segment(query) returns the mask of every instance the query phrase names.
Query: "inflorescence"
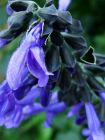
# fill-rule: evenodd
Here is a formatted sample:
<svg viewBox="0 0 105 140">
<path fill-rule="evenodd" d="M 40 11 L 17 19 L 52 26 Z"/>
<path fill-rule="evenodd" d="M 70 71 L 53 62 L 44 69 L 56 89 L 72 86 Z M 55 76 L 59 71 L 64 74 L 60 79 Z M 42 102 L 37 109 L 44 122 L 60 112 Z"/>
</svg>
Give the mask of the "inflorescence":
<svg viewBox="0 0 105 140">
<path fill-rule="evenodd" d="M 10 60 L 7 70 L 6 79 L 0 86 L 0 125 L 9 128 L 18 127 L 21 122 L 26 119 L 32 116 L 42 112 L 46 112 L 46 119 L 43 126 L 47 127 L 51 126 L 54 118 L 58 113 L 61 113 L 69 109 L 67 116 L 69 118 L 76 116 L 76 125 L 87 124 L 88 128 L 83 130 L 83 134 L 90 140 L 105 140 L 105 135 L 103 129 L 105 125 L 105 86 L 103 85 L 104 81 L 105 69 L 105 56 L 94 52 L 93 47 L 87 47 L 86 41 L 82 35 L 83 29 L 80 21 L 73 18 L 69 11 L 65 11 L 71 1 L 69 0 L 59 0 L 59 8 L 57 9 L 54 5 L 53 0 L 46 0 L 45 4 L 42 9 L 38 4 L 31 0 L 9 0 L 7 7 L 7 12 L 9 16 L 8 21 L 8 28 L 0 32 L 0 47 L 3 47 L 12 41 L 17 37 L 22 34 L 23 38 L 21 41 L 20 45 L 17 49 L 13 54 Z"/>
</svg>

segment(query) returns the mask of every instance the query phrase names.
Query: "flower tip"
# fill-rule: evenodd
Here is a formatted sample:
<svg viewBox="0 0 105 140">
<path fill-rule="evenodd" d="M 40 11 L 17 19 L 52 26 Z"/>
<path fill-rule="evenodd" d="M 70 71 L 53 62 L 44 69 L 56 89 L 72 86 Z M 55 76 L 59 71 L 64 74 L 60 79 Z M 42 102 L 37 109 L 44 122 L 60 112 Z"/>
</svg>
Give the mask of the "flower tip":
<svg viewBox="0 0 105 140">
<path fill-rule="evenodd" d="M 44 125 L 45 128 L 50 128 L 50 126 L 48 122 L 46 120 L 43 125 Z"/>
<path fill-rule="evenodd" d="M 69 112 L 67 116 L 69 118 L 73 117 L 74 116 L 73 112 Z"/>
<path fill-rule="evenodd" d="M 49 76 L 44 76 L 46 77 L 41 77 L 38 81 L 39 88 L 40 87 L 45 87 L 47 85 L 49 78 Z"/>
<path fill-rule="evenodd" d="M 7 43 L 8 42 L 4 39 L 0 38 L 0 48 L 4 47 Z"/>
<path fill-rule="evenodd" d="M 6 7 L 6 11 L 8 15 L 12 15 L 13 11 L 11 7 L 10 8 L 10 4 L 9 3 Z"/>
</svg>

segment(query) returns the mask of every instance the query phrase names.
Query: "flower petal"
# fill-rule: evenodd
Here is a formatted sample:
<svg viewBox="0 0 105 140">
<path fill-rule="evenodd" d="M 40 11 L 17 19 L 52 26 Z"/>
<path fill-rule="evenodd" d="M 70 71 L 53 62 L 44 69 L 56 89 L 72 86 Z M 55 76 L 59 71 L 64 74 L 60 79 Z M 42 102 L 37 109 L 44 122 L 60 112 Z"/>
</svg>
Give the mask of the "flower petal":
<svg viewBox="0 0 105 140">
<path fill-rule="evenodd" d="M 48 82 L 49 76 L 51 73 L 48 72 L 46 67 L 45 64 L 44 53 L 42 48 L 40 47 L 34 47 L 36 48 L 31 48 L 28 54 L 27 64 L 30 72 L 32 75 L 39 79 L 38 83 L 40 87 L 42 87 L 46 86 L 47 82 Z"/>
<path fill-rule="evenodd" d="M 40 23 L 36 25 L 36 26 L 31 29 L 31 31 L 29 31 L 29 32 L 26 37 L 26 38 L 28 41 L 29 42 L 30 42 L 32 47 L 39 46 L 40 46 L 44 45 L 45 41 L 45 39 L 43 38 L 41 38 L 42 31 L 43 25 L 44 24 L 40 22 Z"/>
<path fill-rule="evenodd" d="M 4 46 L 9 42 L 5 39 L 0 38 L 0 48 Z"/>
<path fill-rule="evenodd" d="M 69 113 L 68 114 L 68 118 L 70 118 L 77 114 L 78 112 L 81 108 L 83 106 L 82 103 L 79 103 L 73 106 L 72 107 Z"/>
<path fill-rule="evenodd" d="M 21 100 L 17 101 L 18 104 L 23 105 L 32 104 L 33 103 L 35 99 L 39 98 L 42 91 L 41 88 L 33 87 L 25 97 Z"/>
<path fill-rule="evenodd" d="M 49 112 L 46 114 L 46 119 L 44 123 L 44 126 L 45 128 L 49 128 L 51 125 L 54 118 L 56 114 L 57 113 Z"/>
<path fill-rule="evenodd" d="M 60 103 L 58 103 L 52 104 L 47 107 L 46 106 L 46 111 L 60 113 L 58 112 L 62 112 L 66 109 L 66 105 L 62 102 Z"/>
<path fill-rule="evenodd" d="M 15 100 L 13 94 L 8 94 L 5 98 L 5 100 L 1 106 L 0 109 L 0 116 L 9 115 L 7 114 L 11 113 L 12 110 L 13 112 L 15 105 Z"/>
<path fill-rule="evenodd" d="M 8 116 L 8 117 L 5 121 L 5 125 L 7 128 L 18 127 L 18 126 L 22 120 L 22 111 L 21 107 L 17 106 L 14 111 L 12 115 Z"/>
<path fill-rule="evenodd" d="M 7 71 L 7 80 L 10 87 L 10 88 L 15 90 L 20 86 L 22 81 L 21 81 L 25 66 L 27 55 L 28 51 L 26 46 L 24 46 L 28 44 L 22 44 L 16 51 L 16 53 L 15 51 L 12 57 L 11 57 Z"/>
<path fill-rule="evenodd" d="M 87 118 L 88 122 L 88 125 L 90 130 L 93 131 L 95 130 L 96 131 L 100 129 L 101 125 L 96 113 L 92 104 L 90 103 L 86 103 L 85 105 Z"/>
<path fill-rule="evenodd" d="M 62 10 L 64 10 L 65 11 L 68 7 L 72 0 L 59 0 L 59 8 L 57 9 Z"/>
</svg>

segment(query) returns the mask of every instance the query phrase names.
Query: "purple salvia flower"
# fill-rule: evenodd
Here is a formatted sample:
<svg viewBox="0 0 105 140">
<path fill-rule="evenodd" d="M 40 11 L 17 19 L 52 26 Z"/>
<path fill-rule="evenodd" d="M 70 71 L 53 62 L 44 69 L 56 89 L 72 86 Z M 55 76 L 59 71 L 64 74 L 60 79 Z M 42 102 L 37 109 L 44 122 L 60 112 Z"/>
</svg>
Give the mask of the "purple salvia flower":
<svg viewBox="0 0 105 140">
<path fill-rule="evenodd" d="M 20 46 L 13 55 L 11 59 L 10 60 L 7 72 L 7 80 L 10 87 L 15 90 L 16 89 L 19 87 L 22 81 L 22 77 L 24 69 L 26 65 L 26 63 L 31 74 L 37 78 L 38 78 L 38 83 L 40 87 L 42 87 L 46 85 L 48 81 L 49 77 L 49 75 L 53 75 L 52 74 L 48 72 L 45 63 L 45 58 L 43 49 L 42 48 L 42 44 L 43 46 L 45 41 L 42 37 L 41 39 L 41 36 L 43 25 L 44 24 L 40 23 L 39 24 L 32 28 L 29 32 L 24 40 Z"/>
<path fill-rule="evenodd" d="M 88 140 L 105 140 L 105 136 L 101 128 L 101 125 L 96 113 L 92 104 L 90 103 L 86 103 L 85 106 L 86 110 L 86 114 L 88 123 L 89 130 L 84 132 L 88 135 L 89 135 Z"/>
<path fill-rule="evenodd" d="M 25 112 L 24 110 L 24 114 L 25 118 L 27 118 L 31 116 L 32 115 L 34 115 L 38 113 L 45 112 L 46 114 L 46 119 L 44 123 L 45 128 L 46 127 L 50 127 L 54 118 L 57 114 L 58 113 L 63 112 L 66 108 L 66 106 L 63 102 L 59 103 L 57 99 L 58 98 L 56 92 L 52 93 L 52 96 L 49 97 L 51 97 L 49 101 L 49 104 L 47 106 L 43 106 L 41 103 L 37 103 L 35 102 L 32 107 L 28 107 L 27 105 L 28 111 L 27 113 L 27 108 Z M 41 94 L 43 91 L 42 89 L 40 94 L 41 96 Z M 40 98 L 42 96 L 38 97 Z"/>
<path fill-rule="evenodd" d="M 31 88 L 32 89 L 28 91 L 23 90 L 23 86 L 22 88 L 21 86 L 20 89 L 14 90 L 16 91 L 11 90 L 7 82 L 5 81 L 0 87 L 0 123 L 1 127 L 3 125 L 7 127 L 8 128 L 16 127 L 25 119 L 29 118 L 29 117 L 38 113 L 45 112 L 46 114 L 46 120 L 44 124 L 45 127 L 47 127 L 51 126 L 53 120 L 57 113 L 63 112 L 66 108 L 66 106 L 63 102 L 59 102 L 58 99 L 58 93 L 56 92 L 51 92 L 50 89 L 51 88 L 50 86 L 46 86 L 46 88 L 42 88 L 35 86 Z M 40 102 L 39 103 L 34 100 L 39 99 Z M 21 98 L 20 99 L 20 94 L 23 94 Z M 24 87 L 25 88 L 27 88 L 28 87 Z M 26 92 L 28 93 L 23 93 Z"/>
<path fill-rule="evenodd" d="M 68 7 L 72 0 L 59 0 L 59 8 L 58 9 L 62 11 L 66 11 Z"/>
<path fill-rule="evenodd" d="M 34 87 L 28 92 L 26 96 L 19 100 L 15 97 L 15 92 L 19 92 L 17 91 L 11 91 L 11 90 L 6 82 L 0 87 L 0 125 L 5 125 L 7 128 L 16 127 L 21 123 L 21 121 L 25 119 L 26 117 L 24 115 L 24 111 L 27 106 L 31 107 L 34 102 L 36 98 L 40 97 L 41 89 L 36 87 Z M 21 90 L 18 91 L 21 92 Z M 25 93 L 20 93 L 23 94 Z"/>
</svg>

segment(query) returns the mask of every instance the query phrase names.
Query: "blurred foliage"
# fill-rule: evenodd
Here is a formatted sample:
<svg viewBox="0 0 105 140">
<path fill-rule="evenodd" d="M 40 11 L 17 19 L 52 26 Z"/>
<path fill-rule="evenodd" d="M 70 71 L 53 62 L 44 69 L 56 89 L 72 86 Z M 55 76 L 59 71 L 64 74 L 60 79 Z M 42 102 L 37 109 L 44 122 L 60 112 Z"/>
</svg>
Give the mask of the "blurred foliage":
<svg viewBox="0 0 105 140">
<path fill-rule="evenodd" d="M 63 114 L 59 115 L 54 121 L 52 128 L 45 129 L 43 126 L 42 122 L 43 122 L 45 117 L 43 113 L 40 115 L 34 116 L 28 120 L 22 123 L 20 127 L 16 129 L 10 129 L 0 128 L 0 140 L 12 140 L 10 139 L 19 140 L 65 140 L 63 139 L 70 140 L 84 140 L 84 139 L 81 134 L 81 130 L 82 128 L 80 126 L 76 126 L 75 122 L 72 118 L 72 120 L 67 119 L 65 115 Z M 82 22 L 84 29 L 84 36 L 86 37 L 88 44 L 96 48 L 96 52 L 97 51 L 104 53 L 105 53 L 105 22 L 104 18 L 105 14 L 105 0 L 87 0 L 89 1 L 81 0 L 73 0 L 71 5 L 69 9 L 74 18 L 80 19 Z M 5 77 L 7 65 L 9 61 L 11 55 L 16 48 L 19 44 L 19 38 L 16 39 L 6 47 L 1 49 L 0 52 L 0 81 L 2 81 Z M 7 0 L 0 0 L 0 30 L 4 29 L 7 26 L 6 21 L 8 16 L 6 13 L 5 7 L 7 2 Z M 36 0 L 41 6 L 44 4 L 44 0 Z M 58 1 L 56 0 L 55 0 L 56 6 Z"/>
</svg>

